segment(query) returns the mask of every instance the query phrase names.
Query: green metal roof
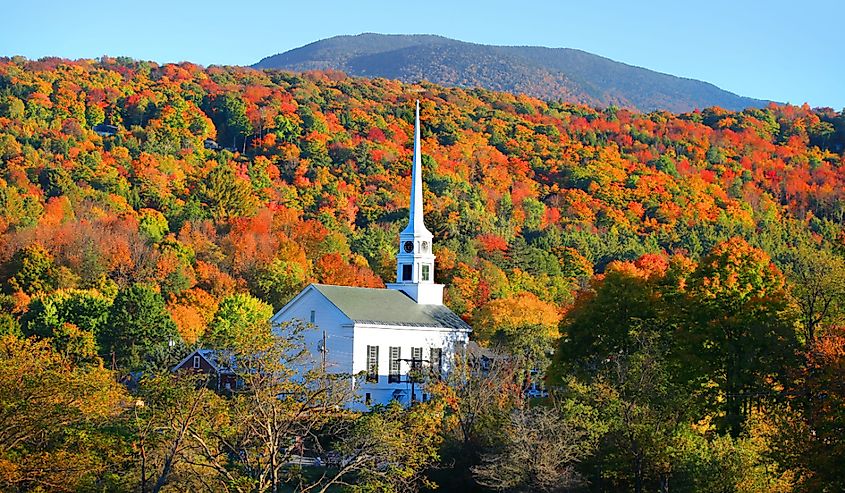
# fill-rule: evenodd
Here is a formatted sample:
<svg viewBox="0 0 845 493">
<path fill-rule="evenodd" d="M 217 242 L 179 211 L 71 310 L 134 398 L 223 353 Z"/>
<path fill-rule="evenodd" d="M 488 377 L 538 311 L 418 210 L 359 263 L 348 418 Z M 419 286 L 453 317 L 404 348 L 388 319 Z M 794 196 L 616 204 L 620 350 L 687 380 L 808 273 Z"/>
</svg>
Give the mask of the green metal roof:
<svg viewBox="0 0 845 493">
<path fill-rule="evenodd" d="M 468 331 L 472 328 L 446 306 L 418 304 L 405 294 L 397 290 L 314 284 L 312 285 L 350 319 L 358 323 L 404 326 L 418 326 L 464 330 Z"/>
</svg>

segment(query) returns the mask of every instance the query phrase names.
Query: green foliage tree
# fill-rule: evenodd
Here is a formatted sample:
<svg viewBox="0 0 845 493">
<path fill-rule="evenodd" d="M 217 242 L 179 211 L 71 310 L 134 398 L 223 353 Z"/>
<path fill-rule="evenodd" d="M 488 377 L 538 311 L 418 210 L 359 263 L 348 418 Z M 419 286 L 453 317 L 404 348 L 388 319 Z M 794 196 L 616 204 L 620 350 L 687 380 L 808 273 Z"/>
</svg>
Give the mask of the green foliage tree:
<svg viewBox="0 0 845 493">
<path fill-rule="evenodd" d="M 7 284 L 11 290 L 19 290 L 31 295 L 39 293 L 49 293 L 58 287 L 58 275 L 53 256 L 39 243 L 35 243 L 16 252 L 13 257 L 8 268 L 11 274 Z"/>
<path fill-rule="evenodd" d="M 26 336 L 35 336 L 48 339 L 56 351 L 76 364 L 100 362 L 95 336 L 101 332 L 106 320 L 111 301 L 95 292 L 79 291 L 57 291 L 49 295 L 45 294 L 33 299 L 26 314 L 22 318 Z"/>
<path fill-rule="evenodd" d="M 146 235 L 149 240 L 155 243 L 160 242 L 169 231 L 169 227 L 166 219 L 162 213 L 153 209 L 142 209 L 139 221 L 139 230 Z"/>
<path fill-rule="evenodd" d="M 266 303 L 248 294 L 239 293 L 228 296 L 221 301 L 214 318 L 209 325 L 203 342 L 212 347 L 231 349 L 252 343 L 256 337 L 265 337 L 269 332 L 269 321 L 273 314 L 273 308 Z"/>
<path fill-rule="evenodd" d="M 238 148 L 238 140 L 241 139 L 242 144 L 241 148 L 245 149 L 246 145 L 246 137 L 252 134 L 253 130 L 252 124 L 247 116 L 246 111 L 247 106 L 243 99 L 238 95 L 233 93 L 226 93 L 221 97 L 217 97 L 214 101 L 214 107 L 215 115 L 214 122 L 220 133 L 217 138 L 222 142 L 228 142 L 231 138 L 232 147 Z"/>
<path fill-rule="evenodd" d="M 6 95 L 0 96 L 0 114 L 14 120 L 21 119 L 24 117 L 25 107 L 24 103 L 17 97 L 8 94 Z"/>
<path fill-rule="evenodd" d="M 252 280 L 251 291 L 262 300 L 266 300 L 274 309 L 280 309 L 302 289 L 306 280 L 306 271 L 299 263 L 278 259 L 274 259 L 272 263 L 259 271 Z"/>
<path fill-rule="evenodd" d="M 292 143 L 298 140 L 302 132 L 301 126 L 290 117 L 283 114 L 278 114 L 274 120 L 275 127 L 274 132 L 279 139 L 284 142 Z"/>
<path fill-rule="evenodd" d="M 588 290 L 581 294 L 560 325 L 561 340 L 551 372 L 553 378 L 563 378 L 571 373 L 592 372 L 600 363 L 613 355 L 632 353 L 637 341 L 633 334 L 637 327 L 656 327 L 664 309 L 658 277 L 627 268 L 625 264 L 613 264 L 607 268 L 603 277 L 593 281 Z"/>
<path fill-rule="evenodd" d="M 119 291 L 109 311 L 106 327 L 99 335 L 99 344 L 105 359 L 111 360 L 112 355 L 121 368 L 136 368 L 140 367 L 146 354 L 158 346 L 167 345 L 179 337 L 174 323 L 160 294 L 147 285 L 136 284 Z"/>
<path fill-rule="evenodd" d="M 570 379 L 565 382 L 564 395 L 597 410 L 600 424 L 604 427 L 595 455 L 584 462 L 584 475 L 593 483 L 613 489 L 641 492 L 652 490 L 665 491 L 669 484 L 675 484 L 674 472 L 678 462 L 672 456 L 676 434 L 697 417 L 694 399 L 686 387 L 674 377 L 667 331 L 645 326 L 630 328 L 628 347 L 599 362 L 589 378 L 582 380 Z"/>
<path fill-rule="evenodd" d="M 20 324 L 17 319 L 8 313 L 0 313 L 0 336 L 4 336 L 9 335 L 17 337 L 22 337 L 23 335 Z"/>
<path fill-rule="evenodd" d="M 819 332 L 830 325 L 840 323 L 843 314 L 841 301 L 845 293 L 845 261 L 838 255 L 817 246 L 801 245 L 789 253 L 786 263 L 785 273 L 790 285 L 790 292 L 800 311 L 800 316 L 804 339 L 807 345 L 813 345 Z"/>
<path fill-rule="evenodd" d="M 35 298 L 31 301 L 27 313 L 21 318 L 27 335 L 34 335 L 45 338 L 53 337 L 54 331 L 65 323 L 71 323 L 86 331 L 99 336 L 103 329 L 106 322 L 111 304 L 111 300 L 96 291 L 74 290 L 65 290 L 43 295 Z"/>
<path fill-rule="evenodd" d="M 239 216 L 248 216 L 254 214 L 257 204 L 252 188 L 249 183 L 237 176 L 229 164 L 219 164 L 201 179 L 197 180 L 193 194 L 197 200 L 206 206 L 211 216 L 219 220 Z"/>
<path fill-rule="evenodd" d="M 442 405 L 435 402 L 421 403 L 406 410 L 395 400 L 386 406 L 371 411 L 357 418 L 337 450 L 347 460 L 352 460 L 356 467 L 357 480 L 351 490 L 357 492 L 380 491 L 388 493 L 411 492 L 436 486 L 424 476 L 425 470 L 439 462 L 438 448 L 441 438 L 439 431 L 442 420 Z"/>
<path fill-rule="evenodd" d="M 56 197 L 67 194 L 73 190 L 75 186 L 68 172 L 63 167 L 47 167 L 42 170 L 38 176 L 39 183 L 46 197 Z"/>
</svg>

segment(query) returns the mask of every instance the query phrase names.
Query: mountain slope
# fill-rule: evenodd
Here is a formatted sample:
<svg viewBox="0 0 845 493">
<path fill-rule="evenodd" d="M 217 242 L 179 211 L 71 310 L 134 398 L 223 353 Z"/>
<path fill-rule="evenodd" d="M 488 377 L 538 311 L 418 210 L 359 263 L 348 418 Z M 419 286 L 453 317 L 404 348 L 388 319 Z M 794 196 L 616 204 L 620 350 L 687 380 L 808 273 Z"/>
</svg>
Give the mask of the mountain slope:
<svg viewBox="0 0 845 493">
<path fill-rule="evenodd" d="M 513 46 L 494 46 L 469 43 L 432 35 L 387 35 L 367 33 L 354 36 L 337 36 L 265 58 L 255 64 L 254 68 L 291 70 L 296 71 L 336 69 L 357 76 L 390 78 L 410 82 L 425 80 L 449 86 L 478 87 L 500 91 L 524 93 L 538 98 L 603 106 L 615 105 L 644 111 L 661 110 L 683 112 L 698 108 L 717 106 L 729 109 L 766 106 L 767 101 L 742 97 L 705 82 L 678 77 L 628 65 L 575 49 Z"/>
</svg>

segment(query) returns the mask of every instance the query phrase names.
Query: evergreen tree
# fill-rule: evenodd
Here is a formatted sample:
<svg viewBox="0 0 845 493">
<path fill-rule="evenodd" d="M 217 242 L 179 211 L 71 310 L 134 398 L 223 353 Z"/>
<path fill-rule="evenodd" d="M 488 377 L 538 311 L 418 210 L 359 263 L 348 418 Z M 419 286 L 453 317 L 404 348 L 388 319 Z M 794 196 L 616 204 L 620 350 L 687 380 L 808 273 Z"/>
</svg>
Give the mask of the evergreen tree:
<svg viewBox="0 0 845 493">
<path fill-rule="evenodd" d="M 100 335 L 100 347 L 107 359 L 113 355 L 118 366 L 126 368 L 137 368 L 141 366 L 144 356 L 158 346 L 167 344 L 179 337 L 174 323 L 160 294 L 147 285 L 136 284 L 118 292 L 109 314 L 106 329 Z"/>
</svg>

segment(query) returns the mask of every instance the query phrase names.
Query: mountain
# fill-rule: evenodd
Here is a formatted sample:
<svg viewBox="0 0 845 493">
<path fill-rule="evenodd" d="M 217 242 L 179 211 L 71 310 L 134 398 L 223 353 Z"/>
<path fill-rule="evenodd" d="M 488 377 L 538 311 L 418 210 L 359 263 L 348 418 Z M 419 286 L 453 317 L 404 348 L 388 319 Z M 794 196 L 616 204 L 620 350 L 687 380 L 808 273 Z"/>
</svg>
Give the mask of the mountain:
<svg viewBox="0 0 845 493">
<path fill-rule="evenodd" d="M 426 80 L 446 86 L 479 87 L 499 91 L 522 93 L 543 99 L 603 106 L 613 105 L 645 111 L 666 110 L 679 113 L 701 108 L 716 106 L 733 110 L 765 106 L 768 101 L 742 97 L 705 82 L 673 76 L 618 62 L 576 49 L 521 46 L 497 46 L 469 43 L 433 35 L 390 35 L 367 33 L 353 36 L 336 36 L 262 59 L 253 68 L 298 71 L 334 69 L 356 76 L 397 79 L 407 82 Z"/>
</svg>

